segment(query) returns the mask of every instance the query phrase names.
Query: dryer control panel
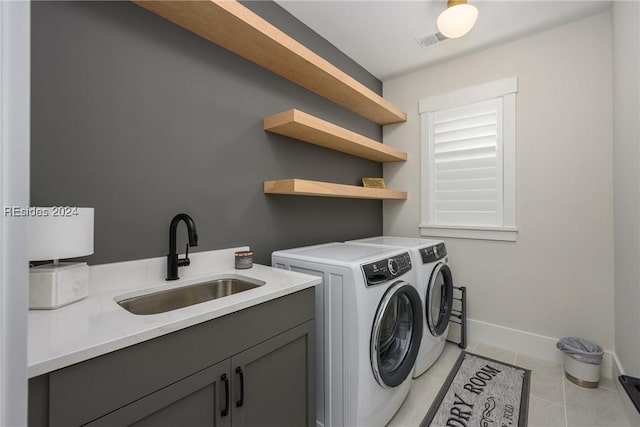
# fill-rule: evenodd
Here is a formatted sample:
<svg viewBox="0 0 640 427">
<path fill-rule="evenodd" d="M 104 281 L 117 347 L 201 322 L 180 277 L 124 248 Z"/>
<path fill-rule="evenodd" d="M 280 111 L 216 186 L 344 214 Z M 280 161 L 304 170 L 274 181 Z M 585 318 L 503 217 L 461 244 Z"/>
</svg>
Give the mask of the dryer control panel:
<svg viewBox="0 0 640 427">
<path fill-rule="evenodd" d="M 444 243 L 439 243 L 437 245 L 420 249 L 420 253 L 422 258 L 423 264 L 435 262 L 445 257 L 446 257 L 447 253 L 446 248 Z"/>
<path fill-rule="evenodd" d="M 384 259 L 368 264 L 362 265 L 362 270 L 365 277 L 367 286 L 372 286 L 391 280 L 396 277 L 404 274 L 411 270 L 411 259 L 409 253 L 405 253 L 392 257 Z"/>
</svg>

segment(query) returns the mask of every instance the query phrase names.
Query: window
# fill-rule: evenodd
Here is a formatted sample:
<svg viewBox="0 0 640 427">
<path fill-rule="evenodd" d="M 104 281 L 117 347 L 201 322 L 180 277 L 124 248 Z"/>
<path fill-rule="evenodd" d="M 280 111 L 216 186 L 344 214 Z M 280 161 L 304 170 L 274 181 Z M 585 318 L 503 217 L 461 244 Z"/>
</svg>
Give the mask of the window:
<svg viewBox="0 0 640 427">
<path fill-rule="evenodd" d="M 517 78 L 513 77 L 425 99 L 420 102 L 422 159 L 421 208 L 421 235 L 433 237 L 453 237 L 515 241 L 517 233 L 516 222 L 516 153 L 515 129 Z"/>
</svg>

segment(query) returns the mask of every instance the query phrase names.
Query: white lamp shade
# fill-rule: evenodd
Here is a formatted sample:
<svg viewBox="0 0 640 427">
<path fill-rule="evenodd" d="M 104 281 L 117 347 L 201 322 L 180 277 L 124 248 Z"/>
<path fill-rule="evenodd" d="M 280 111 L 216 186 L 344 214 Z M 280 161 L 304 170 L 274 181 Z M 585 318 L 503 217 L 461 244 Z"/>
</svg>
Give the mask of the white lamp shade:
<svg viewBox="0 0 640 427">
<path fill-rule="evenodd" d="M 29 260 L 36 261 L 54 260 L 78 257 L 94 254 L 94 208 L 72 208 L 67 212 L 56 208 L 44 207 L 34 209 L 36 214 L 29 217 Z M 73 214 L 73 209 L 77 209 L 77 215 Z"/>
<path fill-rule="evenodd" d="M 437 23 L 438 30 L 444 35 L 449 38 L 458 38 L 463 36 L 469 32 L 473 27 L 478 17 L 478 10 L 475 6 L 468 4 L 459 4 L 454 6 L 449 7 L 438 16 Z"/>
</svg>

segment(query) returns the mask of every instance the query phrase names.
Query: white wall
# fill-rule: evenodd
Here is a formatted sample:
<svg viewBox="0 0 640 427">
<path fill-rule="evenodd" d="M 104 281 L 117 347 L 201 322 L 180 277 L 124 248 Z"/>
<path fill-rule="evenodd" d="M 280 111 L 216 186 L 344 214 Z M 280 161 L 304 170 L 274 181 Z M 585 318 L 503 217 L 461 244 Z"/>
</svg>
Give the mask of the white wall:
<svg viewBox="0 0 640 427">
<path fill-rule="evenodd" d="M 550 337 L 577 335 L 594 341 L 611 350 L 614 344 L 613 245 L 612 88 L 611 15 L 607 12 L 384 82 L 384 96 L 408 112 L 408 123 L 385 127 L 384 142 L 407 151 L 410 159 L 406 163 L 385 165 L 384 173 L 389 188 L 409 190 L 409 199 L 404 203 L 384 202 L 384 232 L 389 235 L 418 236 L 420 212 L 420 134 L 418 102 L 422 98 L 512 76 L 518 76 L 517 113 L 517 223 L 519 230 L 517 243 L 446 238 L 455 281 L 468 286 L 469 318 Z"/>
<path fill-rule="evenodd" d="M 640 175 L 639 171 L 640 153 L 640 132 L 639 128 L 640 114 L 640 4 L 636 2 L 615 2 L 612 10 L 613 36 L 613 129 L 614 171 L 615 285 L 615 349 L 626 373 L 635 376 L 640 376 Z"/>
<path fill-rule="evenodd" d="M 30 31 L 30 3 L 22 1 L 0 2 L 0 205 L 5 206 L 29 206 L 29 179 Z M 0 426 L 26 426 L 27 416 L 27 308 L 28 290 L 27 219 L 4 216 L 0 217 Z"/>
</svg>

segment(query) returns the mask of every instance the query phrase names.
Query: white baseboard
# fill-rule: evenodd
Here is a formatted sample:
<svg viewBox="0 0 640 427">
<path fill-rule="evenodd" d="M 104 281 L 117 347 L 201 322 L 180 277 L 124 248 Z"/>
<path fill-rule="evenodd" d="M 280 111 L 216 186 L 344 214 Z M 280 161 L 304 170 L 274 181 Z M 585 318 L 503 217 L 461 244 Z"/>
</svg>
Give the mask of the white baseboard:
<svg viewBox="0 0 640 427">
<path fill-rule="evenodd" d="M 468 319 L 468 340 L 480 342 L 511 351 L 524 354 L 541 359 L 558 363 L 562 363 L 563 353 L 556 348 L 556 343 L 559 338 L 548 337 L 529 332 L 506 327 L 472 319 Z M 601 375 L 608 378 L 613 378 L 613 360 L 617 358 L 613 352 L 605 350 L 601 367 Z"/>
</svg>

